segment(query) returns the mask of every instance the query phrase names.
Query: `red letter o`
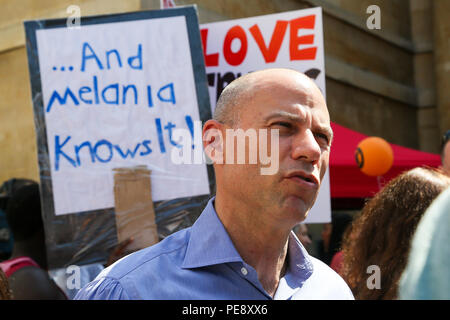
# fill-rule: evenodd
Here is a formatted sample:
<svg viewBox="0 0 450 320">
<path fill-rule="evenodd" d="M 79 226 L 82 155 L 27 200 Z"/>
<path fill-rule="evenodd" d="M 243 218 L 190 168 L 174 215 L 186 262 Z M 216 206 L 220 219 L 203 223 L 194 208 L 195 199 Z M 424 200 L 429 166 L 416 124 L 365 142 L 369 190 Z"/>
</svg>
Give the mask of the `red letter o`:
<svg viewBox="0 0 450 320">
<path fill-rule="evenodd" d="M 243 28 L 239 26 L 233 26 L 227 33 L 224 42 L 223 50 L 225 59 L 230 65 L 235 66 L 239 65 L 242 63 L 246 56 L 248 45 L 247 38 L 245 32 Z M 235 38 L 239 39 L 241 44 L 240 50 L 234 53 L 231 49 L 231 43 Z"/>
</svg>

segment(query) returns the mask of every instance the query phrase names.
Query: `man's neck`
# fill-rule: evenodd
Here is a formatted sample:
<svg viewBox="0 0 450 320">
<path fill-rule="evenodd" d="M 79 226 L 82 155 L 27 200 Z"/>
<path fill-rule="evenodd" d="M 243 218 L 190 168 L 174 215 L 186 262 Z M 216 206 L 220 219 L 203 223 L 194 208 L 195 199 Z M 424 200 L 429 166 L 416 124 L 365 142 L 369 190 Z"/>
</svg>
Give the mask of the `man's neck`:
<svg viewBox="0 0 450 320">
<path fill-rule="evenodd" d="M 258 278 L 265 290 L 273 297 L 278 286 L 279 280 L 283 277 L 287 267 L 287 260 L 288 242 L 290 229 L 283 230 L 277 227 L 277 223 L 268 223 L 262 219 L 261 212 L 257 209 L 250 209 L 243 205 L 239 205 L 239 207 L 234 207 L 228 202 L 226 203 L 217 195 L 214 203 L 215 209 L 220 219 L 228 233 L 236 249 L 244 261 L 255 269 L 258 275 Z"/>
</svg>

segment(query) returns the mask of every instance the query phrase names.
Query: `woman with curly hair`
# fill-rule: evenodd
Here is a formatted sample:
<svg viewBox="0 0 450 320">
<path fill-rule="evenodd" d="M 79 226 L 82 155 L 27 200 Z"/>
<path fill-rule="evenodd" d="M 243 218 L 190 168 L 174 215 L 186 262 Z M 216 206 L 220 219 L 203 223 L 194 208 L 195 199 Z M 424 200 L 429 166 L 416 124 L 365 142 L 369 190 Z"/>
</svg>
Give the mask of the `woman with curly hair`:
<svg viewBox="0 0 450 320">
<path fill-rule="evenodd" d="M 416 168 L 403 173 L 391 181 L 365 205 L 360 214 L 352 223 L 351 230 L 345 237 L 343 241 L 343 261 L 342 268 L 340 273 L 352 290 L 356 299 L 396 299 L 399 280 L 407 262 L 412 237 L 423 214 L 437 196 L 450 185 L 450 178 L 437 170 L 425 168 Z M 372 288 L 367 281 L 372 274 L 372 269 L 367 267 L 375 265 L 379 267 L 380 284 L 379 288 Z"/>
<path fill-rule="evenodd" d="M 11 298 L 11 292 L 9 286 L 8 279 L 0 267 L 0 300 L 10 300 Z"/>
</svg>

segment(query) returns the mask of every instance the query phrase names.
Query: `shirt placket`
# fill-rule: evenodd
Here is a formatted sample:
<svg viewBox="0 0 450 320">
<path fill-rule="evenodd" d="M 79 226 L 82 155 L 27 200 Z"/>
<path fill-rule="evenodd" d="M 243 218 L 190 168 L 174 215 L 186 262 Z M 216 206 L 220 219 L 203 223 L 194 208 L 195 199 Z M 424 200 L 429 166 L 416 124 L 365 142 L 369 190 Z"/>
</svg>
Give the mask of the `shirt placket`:
<svg viewBox="0 0 450 320">
<path fill-rule="evenodd" d="M 272 298 L 265 290 L 258 279 L 257 273 L 252 266 L 249 265 L 244 262 L 238 262 L 240 263 L 236 263 L 230 264 L 231 269 L 236 273 L 243 279 L 249 283 L 268 299 L 272 299 Z"/>
</svg>

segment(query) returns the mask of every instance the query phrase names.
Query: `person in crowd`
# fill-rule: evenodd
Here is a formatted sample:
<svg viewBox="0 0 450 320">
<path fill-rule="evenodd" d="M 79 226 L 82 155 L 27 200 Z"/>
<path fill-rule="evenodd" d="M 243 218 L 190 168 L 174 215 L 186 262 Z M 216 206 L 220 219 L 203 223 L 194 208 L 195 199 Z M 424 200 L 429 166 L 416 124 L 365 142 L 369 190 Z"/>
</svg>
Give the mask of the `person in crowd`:
<svg viewBox="0 0 450 320">
<path fill-rule="evenodd" d="M 312 241 L 307 225 L 303 223 L 301 223 L 294 228 L 294 232 L 298 238 L 299 240 L 307 251 L 310 252 L 312 243 Z"/>
<path fill-rule="evenodd" d="M 319 251 L 320 253 L 320 258 L 325 264 L 331 265 L 332 260 L 335 255 L 341 250 L 341 246 L 343 235 L 345 231 L 352 221 L 352 217 L 350 214 L 342 212 L 333 212 L 331 218 L 332 222 L 330 223 L 324 224 L 322 232 L 322 242 L 319 244 L 321 247 Z"/>
<path fill-rule="evenodd" d="M 406 265 L 412 237 L 421 218 L 426 210 L 442 191 L 450 185 L 450 178 L 438 170 L 427 168 L 416 168 L 401 174 L 386 184 L 382 190 L 366 203 L 361 213 L 352 224 L 350 233 L 345 236 L 343 243 L 343 260 L 341 274 L 352 290 L 356 299 L 396 299 L 400 277 Z"/>
<path fill-rule="evenodd" d="M 332 228 L 332 223 L 330 222 L 328 223 L 323 224 L 321 234 L 321 239 L 318 244 L 318 251 L 319 259 L 324 262 L 324 263 L 329 264 L 329 259 L 327 259 L 328 255 L 328 250 L 331 236 Z"/>
<path fill-rule="evenodd" d="M 221 94 L 214 113 L 214 118 L 205 122 L 203 129 L 205 153 L 213 162 L 216 181 L 216 192 L 192 227 L 176 232 L 157 244 L 129 255 L 107 268 L 92 282 L 79 291 L 75 299 L 353 299 L 351 291 L 341 277 L 326 265 L 308 254 L 293 233 L 292 228 L 305 219 L 317 196 L 323 177 L 328 166 L 332 132 L 328 111 L 324 97 L 315 83 L 304 74 L 288 69 L 269 69 L 246 74 L 229 84 Z M 256 163 L 236 164 L 234 150 L 235 135 L 227 136 L 230 132 L 236 133 L 239 128 L 241 132 L 256 133 L 257 141 L 266 141 L 263 149 L 270 150 L 273 162 L 269 165 L 260 158 Z M 245 159 L 249 159 L 255 149 L 247 145 L 245 149 Z"/>
<path fill-rule="evenodd" d="M 11 212 L 9 218 L 15 226 L 15 233 L 19 235 L 19 240 L 15 242 L 15 248 L 12 257 L 10 252 L 3 264 L 0 264 L 7 271 L 9 275 L 14 273 L 13 281 L 20 279 L 21 273 L 15 273 L 15 271 L 28 266 L 41 267 L 47 272 L 47 264 L 45 249 L 45 245 L 44 228 L 42 220 L 38 185 L 34 180 L 13 178 L 3 183 L 0 189 L 0 207 L 5 213 L 5 223 L 8 227 L 8 232 L 12 233 L 8 225 L 6 212 L 8 201 L 12 203 L 10 209 L 14 212 L 19 212 L 15 218 Z M 87 265 L 80 265 L 80 284 L 85 284 L 91 281 L 105 268 L 126 255 L 128 245 L 134 240 L 130 238 L 117 245 L 111 252 L 105 266 L 100 262 Z M 54 288 L 53 281 L 58 285 L 58 290 L 62 290 L 67 298 L 72 299 L 80 288 L 67 288 L 67 283 L 73 273 L 66 273 L 66 268 L 48 270 L 50 277 L 50 287 Z M 21 292 L 16 292 L 14 297 L 18 299 L 41 299 L 39 295 L 35 297 L 24 297 Z M 44 283 L 47 282 L 46 275 L 39 270 L 27 268 L 31 270 L 28 274 L 34 273 L 44 278 Z M 29 237 L 33 232 L 34 236 L 32 237 L 33 247 L 28 245 L 29 241 L 25 240 L 21 240 Z M 27 227 L 20 224 L 22 223 L 29 223 L 34 226 L 27 229 L 36 231 L 24 231 Z M 25 198 L 25 202 L 21 203 L 17 203 L 19 197 Z M 27 217 L 22 221 L 15 221 L 22 218 L 28 214 L 32 215 Z M 20 190 L 23 186 L 34 186 L 27 189 Z M 61 298 L 58 292 L 57 298 Z M 30 294 L 33 292 L 27 289 Z M 27 191 L 27 195 L 22 194 Z"/>
<path fill-rule="evenodd" d="M 336 252 L 332 258 L 330 263 L 330 267 L 339 274 L 341 274 L 343 256 L 342 245 L 343 240 L 351 231 L 353 216 L 352 219 L 348 224 L 344 231 L 343 231 L 342 235 L 340 239 L 339 251 Z"/>
<path fill-rule="evenodd" d="M 14 238 L 13 250 L 10 259 L 4 261 L 0 263 L 0 267 L 7 276 L 13 299 L 27 300 L 30 299 L 65 299 L 66 297 L 62 291 L 49 276 L 47 272 L 47 265 L 44 227 L 41 215 L 41 210 L 39 186 L 36 182 L 30 182 L 16 188 L 12 192 L 10 197 L 7 202 L 6 211 L 7 220 Z"/>
<path fill-rule="evenodd" d="M 0 187 L 0 262 L 7 259 L 11 256 L 13 245 L 13 239 L 11 231 L 9 226 L 7 222 L 6 213 L 6 205 L 8 200 L 13 192 L 18 188 L 24 185 L 33 183 L 34 181 L 27 179 L 19 179 L 13 178 L 4 182 Z"/>
<path fill-rule="evenodd" d="M 10 300 L 11 298 L 11 289 L 10 291 L 8 280 L 5 274 L 1 268 L 0 269 L 0 300 Z"/>
<path fill-rule="evenodd" d="M 445 134 L 443 136 L 441 146 L 441 152 L 442 168 L 445 173 L 450 176 L 450 130 L 447 130 Z"/>
<path fill-rule="evenodd" d="M 447 188 L 431 205 L 427 210 L 420 222 L 414 235 L 407 265 L 400 280 L 399 291 L 399 299 L 414 300 L 450 300 L 450 274 L 448 268 L 450 264 L 450 188 Z"/>
</svg>

